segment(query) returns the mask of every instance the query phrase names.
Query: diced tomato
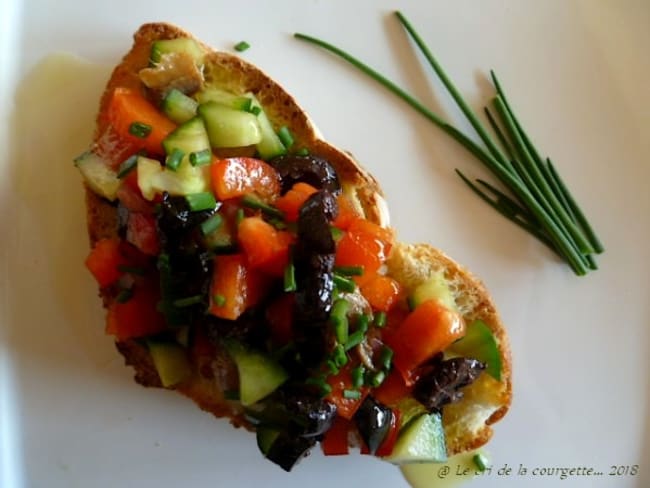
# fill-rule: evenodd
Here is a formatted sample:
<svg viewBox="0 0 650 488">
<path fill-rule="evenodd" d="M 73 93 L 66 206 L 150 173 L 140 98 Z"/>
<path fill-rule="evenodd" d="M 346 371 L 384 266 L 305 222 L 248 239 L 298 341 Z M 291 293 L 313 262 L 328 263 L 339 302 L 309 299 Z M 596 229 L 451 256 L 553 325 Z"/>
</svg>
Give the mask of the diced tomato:
<svg viewBox="0 0 650 488">
<path fill-rule="evenodd" d="M 341 193 L 337 198 L 338 206 L 338 216 L 332 223 L 333 226 L 343 230 L 348 230 L 352 222 L 360 218 L 359 214 L 353 205 L 351 201 L 345 194 Z"/>
<path fill-rule="evenodd" d="M 344 394 L 344 390 L 352 390 L 351 366 L 348 365 L 341 369 L 339 373 L 328 377 L 327 382 L 331 388 L 331 392 L 327 395 L 326 399 L 337 406 L 337 414 L 346 419 L 351 420 L 355 413 L 358 409 L 367 395 L 369 391 L 367 387 L 360 388 L 361 394 L 359 399 L 345 398 Z"/>
<path fill-rule="evenodd" d="M 121 241 L 118 239 L 100 239 L 95 245 L 86 259 L 85 265 L 93 275 L 101 287 L 105 287 L 111 285 L 121 277 L 122 273 L 118 268 L 128 263 L 121 251 Z"/>
<path fill-rule="evenodd" d="M 410 395 L 412 387 L 407 386 L 401 374 L 394 368 L 381 385 L 373 391 L 373 397 L 384 405 L 391 406 L 396 405 L 401 400 Z"/>
<path fill-rule="evenodd" d="M 312 194 L 318 191 L 316 188 L 306 183 L 298 182 L 286 193 L 277 200 L 275 202 L 275 206 L 284 212 L 286 222 L 297 222 L 300 208 Z"/>
<path fill-rule="evenodd" d="M 238 229 L 238 239 L 244 251 L 249 266 L 254 269 L 259 269 L 273 276 L 282 277 L 289 260 L 289 248 L 294 239 L 291 233 L 284 231 L 279 231 L 259 217 L 246 217 L 240 223 Z"/>
<path fill-rule="evenodd" d="M 162 114 L 156 107 L 143 96 L 140 92 L 119 86 L 113 92 L 108 109 L 108 119 L 114 131 L 121 139 L 129 142 L 135 150 L 144 149 L 151 154 L 164 154 L 162 142 L 169 133 L 177 126 Z M 130 127 L 135 121 L 152 127 L 150 133 L 145 137 L 138 137 L 129 132 Z"/>
<path fill-rule="evenodd" d="M 247 309 L 257 304 L 263 295 L 267 284 L 265 277 L 255 270 L 248 267 L 246 263 L 246 258 L 242 253 L 232 255 L 219 255 L 214 258 L 213 275 L 211 285 L 211 303 L 209 312 L 218 317 L 235 320 Z M 225 301 L 221 306 L 215 302 L 216 295 Z"/>
<path fill-rule="evenodd" d="M 419 365 L 437 353 L 442 351 L 465 334 L 465 322 L 458 313 L 447 308 L 435 300 L 429 300 L 422 303 L 410 313 L 394 333 L 383 338 L 394 351 L 393 363 L 402 375 L 407 385 L 411 386 L 415 380 L 413 372 Z"/>
<path fill-rule="evenodd" d="M 398 437 L 400 425 L 401 417 L 401 412 L 396 409 L 392 409 L 393 415 L 390 428 L 384 439 L 384 440 L 377 450 L 375 456 L 381 457 L 388 456 L 392 453 L 395 444 Z"/>
<path fill-rule="evenodd" d="M 326 456 L 339 455 L 345 455 L 349 454 L 348 435 L 350 428 L 350 421 L 342 417 L 337 415 L 334 420 L 329 430 L 325 434 L 321 444 L 322 451 Z"/>
<path fill-rule="evenodd" d="M 266 310 L 266 317 L 270 327 L 271 333 L 271 338 L 274 344 L 279 345 L 284 345 L 290 342 L 293 338 L 292 323 L 293 325 L 293 309 L 295 296 L 291 293 L 287 293 L 282 295 L 279 299 L 275 300 Z"/>
<path fill-rule="evenodd" d="M 221 200 L 239 197 L 249 193 L 254 193 L 265 201 L 270 202 L 274 201 L 280 194 L 280 177 L 276 170 L 270 165 L 259 159 L 242 157 L 213 160 L 211 167 L 211 176 L 213 189 L 217 196 Z"/>
<path fill-rule="evenodd" d="M 129 300 L 124 303 L 113 302 L 109 307 L 107 317 L 106 333 L 114 336 L 119 341 L 155 334 L 162 331 L 167 327 L 164 317 L 157 309 L 157 305 L 160 300 L 159 286 L 156 280 L 137 282 L 133 289 L 133 294 Z"/>
<path fill-rule="evenodd" d="M 117 197 L 122 204 L 131 212 L 137 212 L 147 214 L 154 214 L 154 204 L 144 199 L 139 189 L 135 189 L 129 184 L 128 184 L 126 178 L 118 190 Z"/>
<path fill-rule="evenodd" d="M 147 255 L 154 256 L 160 252 L 160 246 L 155 217 L 154 215 L 146 214 L 135 212 L 130 212 L 128 218 L 127 224 L 126 239 Z"/>
<path fill-rule="evenodd" d="M 361 292 L 373 308 L 373 309 L 386 312 L 391 309 L 398 299 L 400 294 L 400 286 L 398 282 L 389 277 L 381 275 L 376 275 L 363 284 L 360 288 Z"/>
<path fill-rule="evenodd" d="M 363 219 L 357 218 L 350 223 L 348 230 L 338 243 L 336 254 L 336 266 L 364 266 L 364 272 L 363 276 L 355 276 L 354 280 L 360 285 L 371 280 L 384 262 L 392 247 L 393 235 L 391 230 L 383 228 L 378 225 Z"/>
</svg>

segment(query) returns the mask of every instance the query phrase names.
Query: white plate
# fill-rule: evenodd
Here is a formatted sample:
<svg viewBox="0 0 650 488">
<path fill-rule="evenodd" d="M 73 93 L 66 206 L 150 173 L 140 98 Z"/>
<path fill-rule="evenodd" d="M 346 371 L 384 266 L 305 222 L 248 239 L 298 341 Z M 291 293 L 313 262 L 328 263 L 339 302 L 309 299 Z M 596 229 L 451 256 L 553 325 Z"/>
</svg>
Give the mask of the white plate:
<svg viewBox="0 0 650 488">
<path fill-rule="evenodd" d="M 475 481 L 475 486 L 650 486 L 649 333 L 650 151 L 649 140 L 650 8 L 644 0 L 615 2 L 573 1 L 302 1 L 208 1 L 160 2 L 156 7 L 125 0 L 106 2 L 4 0 L 0 13 L 1 172 L 0 185 L 2 236 L 0 281 L 0 487 L 12 487 L 337 486 L 407 486 L 397 469 L 360 455 L 326 459 L 316 452 L 288 475 L 260 458 L 253 437 L 209 416 L 175 394 L 138 387 L 102 329 L 102 312 L 94 284 L 82 263 L 87 251 L 82 190 L 71 160 L 90 140 L 96 103 L 110 66 L 129 48 L 131 34 L 143 21 L 166 20 L 179 24 L 217 48 L 228 49 L 244 38 L 253 47 L 242 55 L 267 71 L 297 97 L 332 142 L 353 152 L 383 184 L 392 212 L 393 222 L 403 240 L 433 242 L 481 276 L 492 292 L 510 332 L 514 361 L 514 404 L 489 445 L 494 471 Z M 467 153 L 397 99 L 332 56 L 290 38 L 294 30 L 320 36 L 352 51 L 414 92 L 446 117 L 467 128 L 438 82 L 416 56 L 390 12 L 397 4 L 412 20 L 469 101 L 478 108 L 487 100 L 486 72 L 496 68 L 520 117 L 541 148 L 552 156 L 606 244 L 599 271 L 579 279 L 540 245 L 497 215 L 470 193 L 453 173 L 455 167 L 474 177 L 486 174 Z M 585 467 L 604 472 L 603 476 L 533 476 L 533 467 Z M 63 60 L 48 68 L 42 60 L 52 52 L 74 53 L 104 67 L 83 66 Z M 638 466 L 639 475 L 608 476 L 612 466 Z M 496 471 L 506 463 L 514 472 L 500 477 Z M 528 469 L 527 475 L 516 475 L 520 464 Z"/>
</svg>

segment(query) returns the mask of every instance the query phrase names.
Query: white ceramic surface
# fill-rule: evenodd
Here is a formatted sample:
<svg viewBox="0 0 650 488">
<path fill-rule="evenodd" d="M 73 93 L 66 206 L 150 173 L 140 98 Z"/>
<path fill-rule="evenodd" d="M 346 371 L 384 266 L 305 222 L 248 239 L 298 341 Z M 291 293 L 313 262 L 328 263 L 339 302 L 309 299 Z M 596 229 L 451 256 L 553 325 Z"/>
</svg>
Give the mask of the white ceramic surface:
<svg viewBox="0 0 650 488">
<path fill-rule="evenodd" d="M 328 0 L 144 2 L 117 0 L 109 2 L 3 0 L 0 4 L 0 226 L 0 487 L 45 487 L 308 486 L 312 487 L 407 486 L 397 469 L 364 456 L 326 459 L 316 452 L 289 475 L 260 458 L 253 437 L 203 413 L 178 395 L 138 387 L 102 329 L 102 312 L 94 284 L 82 264 L 87 251 L 82 189 L 71 160 L 89 141 L 97 99 L 111 67 L 129 47 L 132 32 L 145 21 L 164 20 L 176 23 L 218 48 L 229 49 L 243 38 L 253 46 L 242 55 L 267 71 L 297 97 L 332 142 L 353 152 L 382 183 L 401 239 L 432 242 L 480 275 L 492 292 L 511 334 L 514 365 L 514 403 L 488 447 L 495 469 L 470 486 L 650 487 L 650 379 L 650 277 L 650 191 L 650 85 L 650 5 L 647 1 L 563 0 L 358 1 Z M 328 39 L 365 59 L 462 127 L 468 128 L 437 81 L 420 61 L 390 12 L 397 6 L 409 16 L 473 106 L 480 108 L 489 95 L 484 75 L 493 67 L 499 74 L 522 121 L 540 147 L 552 156 L 608 248 L 599 260 L 601 270 L 579 279 L 540 245 L 489 209 L 465 188 L 452 170 L 457 167 L 473 177 L 486 174 L 466 152 L 385 90 L 326 53 L 292 39 L 291 32 L 300 31 Z M 583 467 L 592 467 L 603 476 L 532 476 L 533 467 Z M 641 465 L 637 476 L 609 476 L 610 466 Z M 48 57 L 57 51 L 81 56 L 94 65 Z M 500 477 L 496 471 L 507 463 L 514 471 Z M 520 464 L 530 469 L 526 475 L 516 475 Z"/>
</svg>

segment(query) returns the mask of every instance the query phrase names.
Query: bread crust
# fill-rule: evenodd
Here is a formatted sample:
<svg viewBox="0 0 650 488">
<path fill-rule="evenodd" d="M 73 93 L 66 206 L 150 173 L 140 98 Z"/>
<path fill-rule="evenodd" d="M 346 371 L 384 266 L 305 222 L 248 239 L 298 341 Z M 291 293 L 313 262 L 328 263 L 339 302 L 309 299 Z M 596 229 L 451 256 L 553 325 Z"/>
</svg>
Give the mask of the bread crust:
<svg viewBox="0 0 650 488">
<path fill-rule="evenodd" d="M 466 319 L 480 318 L 487 323 L 497 338 L 502 359 L 503 377 L 502 382 L 478 381 L 474 391 L 452 409 L 450 415 L 445 414 L 445 425 L 448 435 L 449 455 L 482 446 L 492 435 L 491 425 L 505 415 L 511 402 L 511 363 L 507 335 L 489 295 L 482 283 L 469 272 L 439 250 L 427 245 L 410 246 L 398 244 L 388 262 L 389 272 L 408 288 L 427 278 L 431 273 L 442 268 L 448 278 L 459 285 L 459 297 L 472 295 L 472 310 L 462 311 Z M 311 153 L 325 158 L 334 166 L 345 188 L 353 192 L 367 219 L 382 225 L 388 225 L 388 214 L 381 190 L 375 179 L 347 153 L 339 150 L 324 140 L 307 114 L 282 87 L 253 65 L 232 54 L 214 51 L 209 46 L 201 44 L 207 50 L 205 78 L 207 82 L 217 82 L 223 87 L 237 93 L 253 92 L 258 98 L 271 119 L 277 124 L 289 126 L 298 146 L 308 148 Z M 141 26 L 134 36 L 133 46 L 113 72 L 101 98 L 94 140 L 96 144 L 111 131 L 107 114 L 111 95 L 116 86 L 144 91 L 138 75 L 139 70 L 148 66 L 151 45 L 155 40 L 194 36 L 174 26 L 166 23 L 151 23 Z M 250 428 L 241 411 L 233 403 L 225 400 L 221 391 L 199 374 L 174 388 L 193 400 L 203 409 L 219 417 L 228 417 L 234 425 Z M 100 239 L 118 236 L 117 211 L 115 206 L 86 188 L 86 200 L 89 238 L 92 247 Z M 116 342 L 117 350 L 124 356 L 126 364 L 134 368 L 136 381 L 144 386 L 162 387 L 149 353 L 136 340 Z M 487 389 L 489 401 L 495 403 L 489 415 L 479 427 L 468 433 L 458 428 L 459 435 L 451 435 L 456 424 L 464 419 L 463 409 L 476 395 L 484 394 Z M 102 297 L 106 306 L 115 298 L 104 293 Z"/>
</svg>

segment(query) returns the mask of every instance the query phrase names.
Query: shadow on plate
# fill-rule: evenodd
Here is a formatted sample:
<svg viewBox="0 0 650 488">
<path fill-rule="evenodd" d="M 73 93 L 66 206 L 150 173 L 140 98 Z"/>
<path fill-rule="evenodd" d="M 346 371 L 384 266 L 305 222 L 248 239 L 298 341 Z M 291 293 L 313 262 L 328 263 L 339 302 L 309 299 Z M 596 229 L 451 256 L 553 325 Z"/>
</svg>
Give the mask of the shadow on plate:
<svg viewBox="0 0 650 488">
<path fill-rule="evenodd" d="M 12 138 L 10 178 L 16 200 L 11 202 L 14 217 L 11 223 L 11 234 L 5 241 L 11 258 L 7 264 L 10 278 L 10 317 L 8 341 L 12 352 L 21 368 L 26 366 L 45 372 L 73 369 L 91 369 L 93 374 L 116 376 L 108 373 L 119 359 L 111 340 L 103 334 L 103 314 L 95 283 L 82 264 L 88 250 L 83 189 L 78 172 L 73 165 L 73 158 L 84 150 L 91 139 L 98 101 L 110 72 L 108 67 L 91 64 L 69 55 L 49 55 L 35 66 L 18 85 L 11 124 Z"/>
</svg>

